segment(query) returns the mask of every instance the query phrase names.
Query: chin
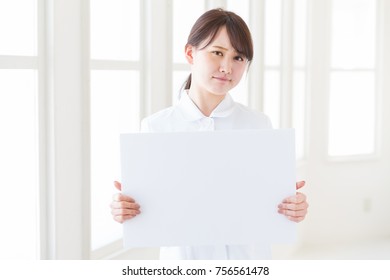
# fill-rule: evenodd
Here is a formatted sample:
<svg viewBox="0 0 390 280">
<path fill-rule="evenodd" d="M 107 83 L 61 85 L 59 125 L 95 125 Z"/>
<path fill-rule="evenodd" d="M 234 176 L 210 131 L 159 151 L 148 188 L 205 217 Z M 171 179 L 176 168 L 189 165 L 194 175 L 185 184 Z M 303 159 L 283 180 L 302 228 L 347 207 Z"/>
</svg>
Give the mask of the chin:
<svg viewBox="0 0 390 280">
<path fill-rule="evenodd" d="M 224 92 L 216 91 L 211 91 L 212 94 L 216 96 L 227 96 L 225 95 L 229 92 L 228 91 Z"/>
<path fill-rule="evenodd" d="M 213 94 L 213 95 L 220 96 L 225 96 L 232 88 L 228 87 L 230 88 L 227 88 L 213 87 L 209 89 L 209 92 Z"/>
</svg>

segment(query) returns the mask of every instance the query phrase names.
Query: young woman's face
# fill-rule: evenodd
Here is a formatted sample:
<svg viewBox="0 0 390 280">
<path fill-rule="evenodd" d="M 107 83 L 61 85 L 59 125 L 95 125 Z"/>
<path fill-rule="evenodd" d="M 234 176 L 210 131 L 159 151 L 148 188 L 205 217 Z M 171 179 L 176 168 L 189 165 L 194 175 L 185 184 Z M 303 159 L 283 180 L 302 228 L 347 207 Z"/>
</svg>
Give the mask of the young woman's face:
<svg viewBox="0 0 390 280">
<path fill-rule="evenodd" d="M 222 27 L 218 32 L 212 42 L 206 47 L 200 46 L 198 49 L 191 46 L 186 46 L 186 56 L 188 61 L 191 65 L 192 75 L 191 89 L 193 88 L 201 92 L 210 94 L 223 96 L 238 84 L 247 66 L 247 59 L 244 55 L 237 53 L 235 49 L 232 46 L 225 27 Z"/>
</svg>

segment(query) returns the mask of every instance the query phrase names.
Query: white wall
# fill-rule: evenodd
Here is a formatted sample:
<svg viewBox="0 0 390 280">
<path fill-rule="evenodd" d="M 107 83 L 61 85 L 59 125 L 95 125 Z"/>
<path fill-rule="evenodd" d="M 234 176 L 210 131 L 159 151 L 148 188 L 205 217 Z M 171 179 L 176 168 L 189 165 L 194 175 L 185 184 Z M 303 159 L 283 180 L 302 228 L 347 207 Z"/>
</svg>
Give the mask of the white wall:
<svg viewBox="0 0 390 280">
<path fill-rule="evenodd" d="M 386 18 L 382 35 L 383 43 L 380 48 L 384 53 L 384 59 L 379 61 L 383 71 L 383 76 L 379 78 L 378 89 L 379 96 L 378 109 L 378 154 L 369 157 L 359 156 L 354 158 L 334 159 L 327 156 L 328 99 L 327 94 L 329 86 L 326 78 L 329 67 L 329 47 L 327 43 L 329 32 L 328 1 L 312 1 L 311 12 L 311 21 L 316 24 L 311 26 L 310 35 L 310 43 L 311 47 L 310 60 L 309 104 L 308 111 L 309 133 L 308 156 L 298 169 L 298 177 L 306 179 L 307 185 L 304 190 L 307 195 L 310 206 L 308 215 L 305 221 L 299 225 L 299 246 L 276 246 L 274 253 L 275 258 L 293 258 L 299 255 L 304 250 L 317 250 L 317 258 L 321 258 L 321 252 L 319 248 L 335 247 L 345 245 L 358 247 L 361 243 L 374 245 L 377 240 L 390 240 L 390 188 L 390 113 L 388 109 L 390 105 L 390 81 L 384 77 L 390 77 L 390 17 Z M 379 1 L 382 15 L 390 15 L 390 1 Z M 348 115 L 348 107 L 344 112 Z M 330 257 L 328 253 L 324 258 Z M 384 19 L 378 18 L 378 22 Z M 334 257 L 339 256 L 335 252 Z"/>
<path fill-rule="evenodd" d="M 390 196 L 390 148 L 388 144 L 390 139 L 390 116 L 387 109 L 390 105 L 390 100 L 388 94 L 390 88 L 388 79 L 380 79 L 379 87 L 384 89 L 379 104 L 379 131 L 379 144 L 378 155 L 368 158 L 360 157 L 338 161 L 330 159 L 326 156 L 327 142 L 327 136 L 325 128 L 327 127 L 327 99 L 324 93 L 327 88 L 326 84 L 313 84 L 310 97 L 310 133 L 309 154 L 307 167 L 309 186 L 306 191 L 310 199 L 310 213 L 305 223 L 303 235 L 305 244 L 324 244 L 368 240 L 386 236 L 390 237 L 390 205 L 387 201 Z M 321 39 L 327 32 L 325 25 L 318 25 L 320 29 L 312 30 L 312 43 L 314 47 L 311 51 L 318 52 L 313 54 L 312 75 L 314 82 L 317 75 L 326 75 L 326 64 L 322 58 L 326 57 Z M 389 19 L 387 19 L 383 36 L 385 43 L 382 49 L 386 51 L 383 63 L 385 76 L 389 76 L 389 40 L 390 30 Z M 387 0 L 386 4 L 384 12 L 388 15 L 390 7 Z M 320 19 L 322 15 L 313 10 L 313 15 Z M 349 108 L 345 108 L 347 115 Z M 327 18 L 322 18 L 326 22 Z"/>
<path fill-rule="evenodd" d="M 45 44 L 40 47 L 40 68 L 43 74 L 40 80 L 44 93 L 39 100 L 40 146 L 41 220 L 42 258 L 59 259 L 86 259 L 90 258 L 89 197 L 89 98 L 88 10 L 87 1 L 70 0 L 40 1 L 40 11 L 44 13 Z M 386 18 L 382 50 L 384 54 L 382 65 L 384 74 L 378 86 L 383 89 L 379 109 L 379 153 L 377 157 L 335 162 L 326 157 L 327 143 L 327 93 L 328 85 L 323 77 L 327 75 L 328 47 L 324 43 L 329 19 L 324 12 L 328 0 L 311 1 L 311 20 L 316 23 L 310 31 L 310 77 L 308 101 L 308 157 L 298 166 L 298 179 L 306 179 L 307 185 L 303 191 L 308 195 L 310 205 L 308 218 L 299 225 L 299 242 L 296 246 L 282 247 L 279 256 L 290 257 L 298 247 L 356 242 L 386 237 L 390 238 L 390 144 L 390 80 L 390 24 L 390 1 L 380 0 L 382 11 Z M 150 0 L 143 2 L 146 8 L 154 2 L 146 17 L 148 22 L 145 36 L 151 43 L 144 53 L 145 81 L 142 114 L 148 114 L 169 105 L 171 101 L 171 93 L 160 93 L 171 86 L 165 75 L 168 71 L 165 64 L 171 60 L 169 56 L 156 59 L 154 55 L 168 52 L 169 44 L 157 50 L 149 49 L 154 45 L 158 46 L 166 34 L 158 33 L 158 27 L 168 23 L 166 16 L 159 13 L 169 1 Z M 157 258 L 158 249 L 119 252 L 111 258 Z M 250 98 L 254 107 L 261 107 L 260 95 L 256 92 Z M 226 1 L 208 1 L 209 7 Z"/>
</svg>

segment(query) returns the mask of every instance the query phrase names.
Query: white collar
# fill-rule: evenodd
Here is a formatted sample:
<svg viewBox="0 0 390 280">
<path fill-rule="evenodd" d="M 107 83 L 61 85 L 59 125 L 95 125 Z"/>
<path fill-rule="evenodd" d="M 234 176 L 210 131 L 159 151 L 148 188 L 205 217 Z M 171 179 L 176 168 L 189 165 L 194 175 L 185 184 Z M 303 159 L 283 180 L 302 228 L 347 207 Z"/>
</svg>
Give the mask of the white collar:
<svg viewBox="0 0 390 280">
<path fill-rule="evenodd" d="M 182 92 L 180 100 L 177 107 L 185 119 L 189 121 L 193 121 L 201 119 L 206 117 L 199 109 L 195 104 L 190 98 L 187 91 Z M 210 115 L 211 118 L 225 117 L 229 115 L 233 112 L 235 103 L 229 93 L 227 93 L 223 100 L 220 102 Z"/>
</svg>

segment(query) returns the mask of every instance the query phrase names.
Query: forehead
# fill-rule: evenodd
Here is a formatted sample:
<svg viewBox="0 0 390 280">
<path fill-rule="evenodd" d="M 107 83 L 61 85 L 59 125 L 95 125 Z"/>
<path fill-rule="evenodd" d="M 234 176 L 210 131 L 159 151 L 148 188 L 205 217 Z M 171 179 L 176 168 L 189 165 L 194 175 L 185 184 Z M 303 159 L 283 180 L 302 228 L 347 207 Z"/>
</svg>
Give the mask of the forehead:
<svg viewBox="0 0 390 280">
<path fill-rule="evenodd" d="M 210 41 L 207 47 L 213 46 L 217 46 L 225 48 L 231 50 L 235 51 L 232 45 L 228 34 L 225 26 L 222 26 L 218 31 L 211 42 Z"/>
</svg>

